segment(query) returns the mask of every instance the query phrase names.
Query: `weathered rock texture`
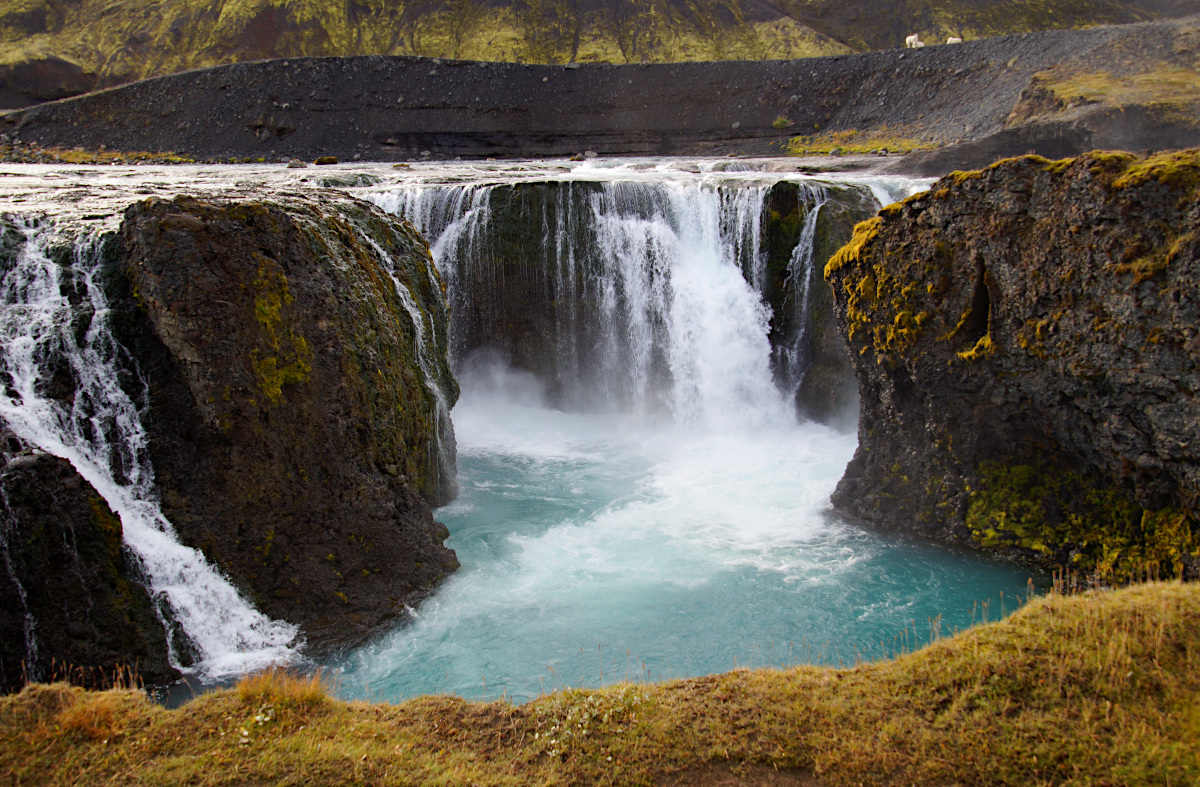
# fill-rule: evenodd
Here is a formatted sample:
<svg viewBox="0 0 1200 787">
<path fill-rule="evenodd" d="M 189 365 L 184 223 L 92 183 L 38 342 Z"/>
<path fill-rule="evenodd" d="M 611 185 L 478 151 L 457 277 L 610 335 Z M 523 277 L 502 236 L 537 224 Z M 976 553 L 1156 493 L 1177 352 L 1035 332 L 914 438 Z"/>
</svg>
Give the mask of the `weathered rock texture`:
<svg viewBox="0 0 1200 787">
<path fill-rule="evenodd" d="M 167 636 L 144 586 L 137 561 L 122 545 L 122 523 L 90 485 L 66 461 L 46 454 L 20 456 L 0 469 L 0 685 L 0 692 L 18 689 L 25 680 L 69 679 L 89 685 L 103 686 L 111 682 L 120 668 L 131 668 L 149 683 L 164 683 L 178 676 L 167 660 Z"/>
<path fill-rule="evenodd" d="M 151 387 L 148 429 L 162 508 L 187 544 L 200 548 L 270 615 L 302 624 L 312 643 L 344 643 L 386 622 L 458 565 L 453 552 L 442 545 L 447 530 L 433 520 L 429 504 L 447 501 L 454 492 L 453 447 L 440 452 L 436 436 L 453 439 L 438 414 L 435 388 L 451 406 L 458 390 L 446 364 L 445 298 L 424 241 L 409 227 L 356 200 L 330 193 L 226 204 L 185 198 L 148 200 L 128 208 L 122 230 L 128 288 L 117 304 L 133 317 L 122 331 Z"/>
<path fill-rule="evenodd" d="M 1094 154 L 1054 163 L 1034 156 L 999 162 L 983 171 L 951 174 L 920 195 L 858 226 L 854 239 L 826 266 L 841 327 L 847 332 L 862 397 L 859 448 L 833 498 L 836 507 L 868 522 L 989 546 L 1013 546 L 1078 569 L 1127 572 L 1153 562 L 1166 574 L 1200 572 L 1200 452 L 1197 392 L 1200 380 L 1200 152 L 1141 159 L 1128 154 Z"/>
</svg>

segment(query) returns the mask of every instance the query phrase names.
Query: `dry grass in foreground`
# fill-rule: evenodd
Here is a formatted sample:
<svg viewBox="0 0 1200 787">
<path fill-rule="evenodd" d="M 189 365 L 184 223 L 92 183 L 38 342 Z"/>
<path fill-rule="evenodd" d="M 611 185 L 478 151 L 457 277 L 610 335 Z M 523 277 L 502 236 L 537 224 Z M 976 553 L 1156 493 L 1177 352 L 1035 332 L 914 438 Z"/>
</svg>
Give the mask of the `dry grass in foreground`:
<svg viewBox="0 0 1200 787">
<path fill-rule="evenodd" d="M 274 672 L 246 678 L 237 688 L 204 695 L 175 710 L 165 710 L 133 690 L 90 692 L 60 684 L 30 686 L 18 695 L 0 698 L 0 784 L 265 784 L 508 785 L 693 783 L 686 774 L 727 773 L 731 763 L 752 778 L 775 767 L 807 770 L 822 784 L 1020 784 L 1198 784 L 1200 774 L 1200 584 L 1152 583 L 1121 590 L 1037 599 L 1003 622 L 981 626 L 892 661 L 845 669 L 813 668 L 749 671 L 650 685 L 633 684 L 556 693 L 520 707 L 429 696 L 397 705 L 346 703 L 330 698 L 318 680 Z"/>
</svg>

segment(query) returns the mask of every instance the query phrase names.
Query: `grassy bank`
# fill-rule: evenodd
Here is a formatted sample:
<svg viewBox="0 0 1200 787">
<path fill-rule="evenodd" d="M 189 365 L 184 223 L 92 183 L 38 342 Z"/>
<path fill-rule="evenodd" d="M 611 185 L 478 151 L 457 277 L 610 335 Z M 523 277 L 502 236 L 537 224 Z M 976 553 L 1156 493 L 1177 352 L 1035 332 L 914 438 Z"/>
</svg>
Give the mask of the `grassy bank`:
<svg viewBox="0 0 1200 787">
<path fill-rule="evenodd" d="M 797 769 L 790 783 L 853 784 L 1196 784 L 1200 774 L 1200 584 L 1153 583 L 1113 592 L 1039 598 L 1003 622 L 978 627 L 894 660 L 846 669 L 817 668 L 747 671 L 687 680 L 560 692 L 519 707 L 428 696 L 397 705 L 346 703 L 331 698 L 319 682 L 272 673 L 246 679 L 237 688 L 204 695 L 175 710 L 165 710 L 134 691 L 89 692 L 61 684 L 32 686 L 0 701 L 0 782 L 15 784 L 280 784 L 511 785 L 679 783 L 680 772 L 706 783 L 714 771 L 741 773 L 754 782 L 775 784 L 774 769 Z"/>
</svg>

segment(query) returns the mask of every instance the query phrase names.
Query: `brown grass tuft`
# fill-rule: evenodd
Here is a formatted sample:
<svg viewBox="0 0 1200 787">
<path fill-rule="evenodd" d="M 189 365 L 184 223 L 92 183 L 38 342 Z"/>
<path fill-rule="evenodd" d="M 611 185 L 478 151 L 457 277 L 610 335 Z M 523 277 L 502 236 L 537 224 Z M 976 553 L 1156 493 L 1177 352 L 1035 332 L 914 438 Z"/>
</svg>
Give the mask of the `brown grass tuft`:
<svg viewBox="0 0 1200 787">
<path fill-rule="evenodd" d="M 243 677 L 237 684 L 236 691 L 240 700 L 247 705 L 269 705 L 282 708 L 310 708 L 326 702 L 329 698 L 329 688 L 323 675 L 320 671 L 307 675 L 295 673 L 284 669 L 275 667 Z"/>
</svg>

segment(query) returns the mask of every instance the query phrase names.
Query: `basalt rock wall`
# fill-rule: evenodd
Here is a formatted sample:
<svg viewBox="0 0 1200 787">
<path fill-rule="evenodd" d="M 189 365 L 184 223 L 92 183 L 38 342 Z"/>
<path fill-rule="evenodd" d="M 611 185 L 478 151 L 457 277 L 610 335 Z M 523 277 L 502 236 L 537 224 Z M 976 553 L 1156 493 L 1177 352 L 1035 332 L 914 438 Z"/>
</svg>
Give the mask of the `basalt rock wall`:
<svg viewBox="0 0 1200 787">
<path fill-rule="evenodd" d="M 119 670 L 129 667 L 146 682 L 165 683 L 178 676 L 169 663 L 166 631 L 146 590 L 136 560 L 123 548 L 121 521 L 67 461 L 43 453 L 15 457 L 0 470 L 0 609 L 0 691 L 15 691 L 27 680 L 69 680 L 101 688 L 125 677 Z"/>
<path fill-rule="evenodd" d="M 154 198 L 128 206 L 119 230 L 73 241 L 72 216 L 62 216 L 49 247 L 38 250 L 61 269 L 60 288 L 73 305 L 66 318 L 73 336 L 88 333 L 102 301 L 119 359 L 112 374 L 141 412 L 157 503 L 182 543 L 200 550 L 265 614 L 298 624 L 313 652 L 351 644 L 393 621 L 459 565 L 429 507 L 448 501 L 456 492 L 453 432 L 447 415 L 459 392 L 448 365 L 446 296 L 425 243 L 409 225 L 343 193 L 318 191 L 257 198 Z M 184 666 L 192 660 L 191 648 L 166 599 L 150 592 L 140 561 L 123 544 L 123 522 L 72 466 L 5 431 L 0 451 L 0 511 L 0 689 L 18 687 L 23 679 L 65 678 L 102 686 L 118 667 L 133 666 L 148 683 L 166 683 L 177 674 L 168 661 L 168 642 Z M 69 411 L 77 398 L 76 358 L 51 347 L 36 393 Z M 9 276 L 30 235 L 6 221 L 0 239 L 0 270 Z M 98 301 L 84 293 L 74 259 L 86 256 L 104 296 Z M 6 295 L 22 291 L 22 284 L 5 281 Z M 6 379 L 8 397 L 22 397 Z"/>
<path fill-rule="evenodd" d="M 199 547 L 271 616 L 302 624 L 313 644 L 345 643 L 387 622 L 458 565 L 453 552 L 442 545 L 447 530 L 433 519 L 430 508 L 454 495 L 453 438 L 445 412 L 458 396 L 446 362 L 446 302 L 425 243 L 410 227 L 350 198 L 331 193 L 225 204 L 182 197 L 141 202 L 127 209 L 121 233 L 125 251 L 120 276 L 114 278 L 118 307 L 130 316 L 123 334 L 150 385 L 149 437 L 163 511 L 188 545 Z"/>
<path fill-rule="evenodd" d="M 1200 363 L 1200 152 L 1150 157 L 1098 153 L 1056 162 L 1034 157 L 1001 161 L 979 172 L 952 173 L 921 194 L 858 226 L 853 240 L 826 266 L 840 326 L 848 338 L 862 398 L 859 447 L 834 495 L 835 507 L 867 522 L 990 547 L 1011 548 L 1083 571 L 1126 574 L 1147 569 L 1195 577 L 1200 569 L 1200 444 L 1196 441 Z"/>
</svg>

